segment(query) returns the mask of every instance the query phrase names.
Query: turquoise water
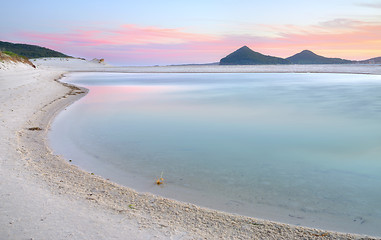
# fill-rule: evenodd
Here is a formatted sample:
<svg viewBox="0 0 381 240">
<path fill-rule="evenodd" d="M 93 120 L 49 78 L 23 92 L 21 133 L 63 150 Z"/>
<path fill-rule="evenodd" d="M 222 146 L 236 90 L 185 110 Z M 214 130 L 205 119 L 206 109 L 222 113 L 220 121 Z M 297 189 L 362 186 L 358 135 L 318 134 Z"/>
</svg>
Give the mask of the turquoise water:
<svg viewBox="0 0 381 240">
<path fill-rule="evenodd" d="M 91 89 L 89 94 L 58 115 L 53 124 L 49 137 L 52 149 L 80 167 L 142 192 L 149 192 L 219 210 L 294 224 L 347 232 L 361 233 L 381 236 L 381 130 L 381 76 L 338 74 L 276 74 L 244 73 L 178 74 L 174 73 L 148 74 L 87 73 L 71 75 L 63 80 Z M 162 174 L 166 182 L 164 186 L 155 186 L 154 181 Z"/>
</svg>

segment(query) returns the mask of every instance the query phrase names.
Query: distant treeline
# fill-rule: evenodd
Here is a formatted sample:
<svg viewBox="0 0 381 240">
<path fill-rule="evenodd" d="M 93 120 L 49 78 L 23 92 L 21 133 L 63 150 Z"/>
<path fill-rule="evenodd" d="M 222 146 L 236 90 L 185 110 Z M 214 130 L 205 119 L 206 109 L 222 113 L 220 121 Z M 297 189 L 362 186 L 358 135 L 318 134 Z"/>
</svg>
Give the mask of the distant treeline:
<svg viewBox="0 0 381 240">
<path fill-rule="evenodd" d="M 71 57 L 62 53 L 46 48 L 34 45 L 24 44 L 15 44 L 13 43 L 0 41 L 0 51 L 7 51 L 15 53 L 21 56 L 24 56 L 30 59 L 31 58 L 54 57 Z"/>
</svg>

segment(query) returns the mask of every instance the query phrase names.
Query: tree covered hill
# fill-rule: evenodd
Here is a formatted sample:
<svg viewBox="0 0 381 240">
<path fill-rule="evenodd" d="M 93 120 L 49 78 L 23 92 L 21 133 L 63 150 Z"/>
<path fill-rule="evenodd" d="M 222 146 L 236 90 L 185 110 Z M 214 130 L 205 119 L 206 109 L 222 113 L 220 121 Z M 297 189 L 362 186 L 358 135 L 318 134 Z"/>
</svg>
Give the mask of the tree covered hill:
<svg viewBox="0 0 381 240">
<path fill-rule="evenodd" d="M 24 44 L 17 44 L 8 42 L 0 41 L 0 51 L 7 51 L 15 53 L 21 56 L 24 56 L 28 58 L 33 58 L 52 57 L 71 57 L 69 56 L 64 54 L 47 48 L 34 45 Z"/>
</svg>

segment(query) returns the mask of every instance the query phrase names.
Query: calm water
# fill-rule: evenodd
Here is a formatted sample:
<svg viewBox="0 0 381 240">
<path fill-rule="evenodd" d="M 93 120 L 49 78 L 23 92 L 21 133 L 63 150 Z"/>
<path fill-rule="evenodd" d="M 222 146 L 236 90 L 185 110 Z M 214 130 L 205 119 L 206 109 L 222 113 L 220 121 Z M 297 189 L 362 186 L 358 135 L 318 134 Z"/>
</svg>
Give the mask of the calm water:
<svg viewBox="0 0 381 240">
<path fill-rule="evenodd" d="M 337 74 L 178 74 L 72 74 L 64 80 L 90 89 L 90 93 L 64 111 L 56 118 L 49 136 L 51 145 L 55 152 L 62 155 L 84 169 L 140 191 L 146 191 L 220 210 L 267 219 L 333 230 L 368 234 L 381 236 L 381 137 L 381 76 Z M 163 173 L 166 183 L 163 187 L 155 186 L 154 181 Z"/>
</svg>

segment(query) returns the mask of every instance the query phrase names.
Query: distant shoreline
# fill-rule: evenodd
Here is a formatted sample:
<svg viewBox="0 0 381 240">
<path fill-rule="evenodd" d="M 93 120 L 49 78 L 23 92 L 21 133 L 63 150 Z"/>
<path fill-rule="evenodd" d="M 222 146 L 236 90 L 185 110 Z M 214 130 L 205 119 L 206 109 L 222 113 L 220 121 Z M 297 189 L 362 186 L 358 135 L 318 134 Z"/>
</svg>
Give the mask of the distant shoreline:
<svg viewBox="0 0 381 240">
<path fill-rule="evenodd" d="M 261 239 L 321 239 L 325 237 L 329 239 L 360 239 L 360 235 L 331 232 L 316 229 L 294 226 L 230 214 L 199 207 L 195 205 L 176 201 L 145 193 L 140 193 L 80 170 L 62 157 L 54 155 L 46 144 L 46 135 L 52 120 L 57 113 L 86 94 L 88 90 L 52 81 L 66 72 L 130 72 L 161 73 L 170 72 L 176 73 L 172 67 L 109 67 L 97 65 L 90 65 L 72 60 L 66 65 L 53 60 L 45 65 L 42 59 L 37 65 L 41 74 L 35 78 L 35 85 L 27 83 L 30 70 L 23 72 L 25 79 L 20 78 L 20 74 L 5 74 L 0 80 L 7 79 L 27 84 L 22 92 L 29 91 L 30 97 L 44 89 L 53 92 L 49 97 L 31 101 L 19 99 L 20 103 L 25 102 L 30 108 L 35 109 L 32 113 L 19 113 L 22 117 L 18 120 L 21 125 L 15 126 L 17 130 L 16 143 L 8 146 L 11 157 L 9 161 L 17 162 L 18 168 L 6 168 L 0 171 L 7 171 L 10 175 L 14 174 L 27 181 L 21 181 L 15 180 L 19 185 L 27 188 L 31 185 L 44 192 L 42 199 L 46 196 L 63 202 L 66 207 L 83 208 L 90 219 L 96 213 L 110 220 L 103 227 L 111 232 L 116 228 L 115 223 L 122 217 L 126 219 L 131 236 L 144 233 L 151 237 L 156 236 L 160 239 L 171 237 L 182 236 L 188 239 L 198 238 L 215 239 L 220 237 L 224 238 Z M 277 69 L 281 72 L 300 72 L 381 74 L 381 66 L 351 69 L 328 66 L 323 69 L 305 67 Z M 249 72 L 274 72 L 274 66 L 255 66 Z M 65 228 L 69 231 L 76 232 L 76 228 L 69 220 L 62 223 L 61 227 Z M 5 126 L 12 123 L 12 112 L 4 114 Z M 26 229 L 35 229 L 37 223 L 27 223 Z M 36 195 L 28 196 L 33 203 L 41 199 Z M 200 72 L 195 69 L 182 69 L 178 72 Z M 75 213 L 66 212 L 54 207 L 55 211 L 75 216 Z M 8 236 L 19 236 L 10 229 L 6 229 Z M 32 131 L 27 128 L 39 127 L 44 131 Z M 244 72 L 241 67 L 236 67 L 233 72 Z M 40 213 L 43 209 L 30 209 L 31 212 Z M 16 87 L 9 85 L 10 90 L 17 93 Z M 6 132 L 8 137 L 12 138 L 12 131 Z M 6 191 L 19 191 L 16 189 L 6 188 Z M 50 221 L 51 227 L 59 222 Z M 8 99 L 10 105 L 16 100 Z M 41 84 L 42 78 L 44 83 L 41 87 L 35 88 Z M 16 199 L 23 203 L 25 199 Z M 0 200 L 5 201 L 10 202 L 5 198 Z M 0 176 L 5 177 L 3 172 Z"/>
</svg>

